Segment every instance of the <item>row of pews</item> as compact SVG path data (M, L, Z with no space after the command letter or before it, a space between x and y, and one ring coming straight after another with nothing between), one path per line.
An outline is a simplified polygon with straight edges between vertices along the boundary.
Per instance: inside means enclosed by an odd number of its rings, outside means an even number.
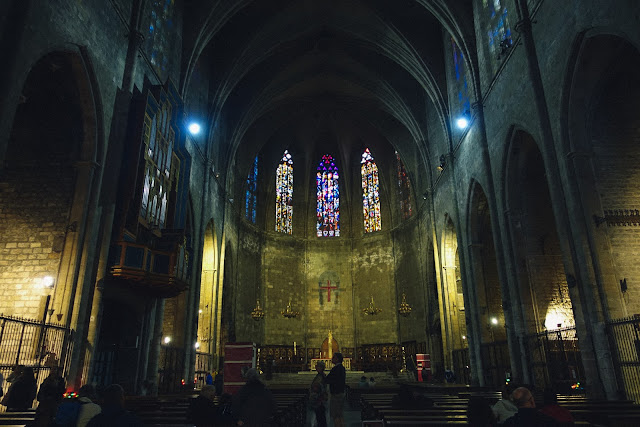
M193 426L188 420L188 413L190 402L196 395L191 396L179 395L151 397L132 396L127 397L126 406L127 410L137 415L145 426L158 427L186 427ZM277 407L274 425L281 426L305 426L308 396L306 390L293 390L281 389L273 391ZM23 412L6 412L0 413L0 426L7 426L22 427L33 422L35 415L35 409Z
M138 416L145 426L166 427L184 427L194 425L188 423L187 417L190 401L197 396L186 397L182 396L164 396L159 398L141 397L130 398L127 402L127 408ZM280 426L299 426L305 423L307 401L308 397L306 391L297 391L277 390L272 392L277 405L276 414L274 418L274 424Z
M362 412L363 426L403 426L457 424L467 424L467 407L470 396L483 396L491 405L501 398L500 392L490 391L458 392L450 394L445 391L427 391L421 388L420 392L433 401L433 406L417 409L397 409L392 404L392 400L396 393L396 390L376 390L376 392L359 392L359 398ZM578 425L611 426L621 427L632 426L640 426L640 405L636 405L631 401L613 401L588 399L583 396L558 396L558 404L570 410ZM535 401L542 403L542 397L538 396Z

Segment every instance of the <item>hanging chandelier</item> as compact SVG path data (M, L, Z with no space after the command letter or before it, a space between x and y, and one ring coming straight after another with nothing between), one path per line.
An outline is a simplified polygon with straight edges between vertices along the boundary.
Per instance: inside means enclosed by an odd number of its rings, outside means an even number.
M252 310L251 315L251 316L255 321L259 321L259 320L263 319L265 314L260 305L260 302L258 298L256 301L256 307Z
M376 307L375 308L373 296L371 296L369 307L363 309L363 313L366 315L376 315L382 311L382 310Z
M292 310L291 302L291 298L289 298L289 302L285 310L281 311L282 316L286 318L293 318L297 317L300 313Z
M398 310L399 314L405 317L409 316L412 310L412 308L407 302L406 298L406 294L403 292L402 296L402 300L401 302Z

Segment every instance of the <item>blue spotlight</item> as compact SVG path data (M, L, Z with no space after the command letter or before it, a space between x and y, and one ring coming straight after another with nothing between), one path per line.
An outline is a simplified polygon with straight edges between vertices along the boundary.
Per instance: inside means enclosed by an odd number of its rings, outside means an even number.
M188 127L189 132L193 135L197 135L201 131L201 127L198 123L194 122L193 122L189 124Z

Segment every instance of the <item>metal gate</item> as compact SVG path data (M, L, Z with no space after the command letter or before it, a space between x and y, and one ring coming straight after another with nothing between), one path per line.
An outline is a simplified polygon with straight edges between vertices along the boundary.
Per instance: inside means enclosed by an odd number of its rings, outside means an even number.
M491 386L499 388L505 384L507 373L511 371L510 358L508 344L506 340L500 341L481 344L481 352L485 379L485 383L487 386Z
M0 371L6 380L15 365L21 365L32 368L35 374L38 387L49 374L50 368L54 366L61 366L65 374L68 370L71 352L73 348L73 331L60 325L29 319L0 315ZM5 381L3 385L3 392L6 393L10 384ZM5 407L0 405L0 411L5 411Z
M526 336L525 340L529 361L529 367L534 384L541 388L551 386L561 393L567 393L572 390L572 386L582 382L584 377L584 371L575 327L547 330L543 332Z
M627 399L640 403L640 316L636 315L635 316L607 322L607 331L612 349L615 365L618 370L618 380L620 388L624 390Z

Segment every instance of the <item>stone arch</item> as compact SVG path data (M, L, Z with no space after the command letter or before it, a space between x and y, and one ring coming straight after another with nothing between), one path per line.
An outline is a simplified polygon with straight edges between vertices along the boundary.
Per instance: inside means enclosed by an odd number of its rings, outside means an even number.
M523 313L527 333L534 333L549 329L555 329L575 326L572 306L562 258L561 246L556 227L542 153L533 137L524 130L516 130L513 135L509 152L510 156L505 178L507 207L509 214L511 238L512 239Z
M481 347L486 383L499 386L504 382L505 372L511 371L510 357L506 331L507 317L504 312L502 289L498 270L496 249L492 231L491 214L488 200L483 188L477 181L473 181L470 194L468 216L470 238L470 265L475 287L473 294L469 299L474 302L479 323L478 328L481 339Z
M569 167L575 169L576 180L572 183L579 195L585 218L593 265L599 287L606 318L618 319L637 312L640 307L640 295L632 285L626 291L623 284L637 282L640 278L634 267L637 263L637 245L634 239L637 234L631 216L639 207L636 184L640 174L637 163L640 153L637 141L640 136L637 119L640 108L640 81L633 69L640 64L640 49L625 37L600 29L593 29L582 34L576 39L565 81L561 114L562 143L570 154ZM632 227L618 227L629 223Z
M49 293L53 296L49 308L54 310L53 319L75 327L78 317L77 307L87 307L77 300L87 296L77 289L84 273L80 261L85 241L86 224L97 201L99 185L95 177L95 170L103 154L101 112L95 81L86 52L68 49L51 51L38 59L32 66L25 79L16 109L6 150L0 153L3 159L0 180L9 191L5 200L9 221L3 221L7 229L0 225L1 242L30 253L24 255L35 263L26 274L16 266L5 267L9 283L26 285L27 294L17 298L6 298L14 307L0 307L1 311L29 317L41 317L43 295ZM44 276L54 277L55 285L51 291L43 290L41 284Z

